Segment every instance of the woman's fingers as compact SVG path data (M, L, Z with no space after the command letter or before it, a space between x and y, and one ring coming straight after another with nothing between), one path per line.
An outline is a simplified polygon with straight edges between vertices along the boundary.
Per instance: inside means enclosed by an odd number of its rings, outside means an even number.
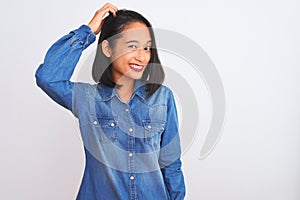
M107 3L102 7L107 8L109 8L109 12L110 10L114 15L115 17L115 14L118 10L118 8L112 4L108 3Z
M88 25L95 34L98 34L102 28L103 20L109 13L110 12L115 16L118 9L117 7L109 3L106 3L106 4L96 11L93 17L89 23L88 24Z
M105 18L106 14L108 14L110 11L115 17L117 10L113 9L115 8L109 7L103 10L98 10L100 14L101 16L102 14L102 19Z

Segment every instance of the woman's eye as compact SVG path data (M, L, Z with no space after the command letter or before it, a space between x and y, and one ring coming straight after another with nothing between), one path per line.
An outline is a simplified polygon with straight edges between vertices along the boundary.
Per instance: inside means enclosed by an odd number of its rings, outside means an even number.
M147 51L151 50L151 46L148 46L143 49Z
M132 49L137 49L137 46L135 45L129 45L131 46L127 46Z

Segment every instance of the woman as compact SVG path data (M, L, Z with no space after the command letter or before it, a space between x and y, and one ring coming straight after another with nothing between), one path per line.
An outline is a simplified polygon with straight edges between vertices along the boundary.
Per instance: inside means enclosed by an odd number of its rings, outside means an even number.
M89 23L81 26L61 38L50 47L43 62L36 71L37 84L55 101L69 110L78 118L85 151L86 161L85 169L81 185L76 200L122 200L183 199L185 195L185 188L183 175L181 170L180 149L177 115L174 98L170 89L162 85L164 73L158 57L153 30L150 23L142 16L134 11L120 10L114 5L107 3L97 11ZM93 77L97 84L71 82L70 79L77 63L84 49L94 42L98 33L100 33L97 52L93 67Z

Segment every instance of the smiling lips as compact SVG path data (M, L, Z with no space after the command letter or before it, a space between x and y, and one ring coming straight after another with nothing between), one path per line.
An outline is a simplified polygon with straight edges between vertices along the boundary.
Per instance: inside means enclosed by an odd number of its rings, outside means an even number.
M144 66L142 65L133 64L129 64L130 68L135 71L137 72L141 72L143 70Z

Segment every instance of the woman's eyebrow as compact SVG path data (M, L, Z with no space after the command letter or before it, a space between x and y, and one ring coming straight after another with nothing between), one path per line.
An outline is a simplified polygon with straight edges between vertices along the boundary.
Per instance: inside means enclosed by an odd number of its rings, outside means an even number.
M135 40L130 40L126 42L126 44L131 43L139 43L139 41ZM149 40L145 43L151 43L153 41Z

